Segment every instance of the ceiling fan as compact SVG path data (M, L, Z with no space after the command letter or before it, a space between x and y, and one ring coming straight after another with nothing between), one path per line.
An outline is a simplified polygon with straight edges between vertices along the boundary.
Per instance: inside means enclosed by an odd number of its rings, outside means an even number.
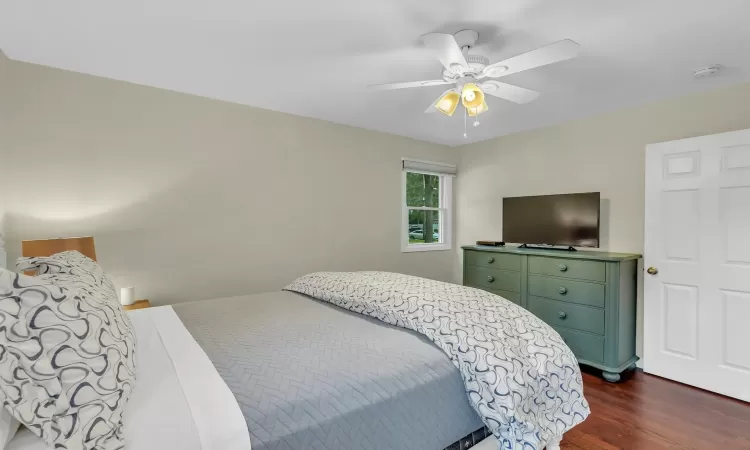
M497 78L576 57L580 47L576 42L566 39L490 65L488 58L480 55L469 54L469 50L474 46L478 38L478 32L471 30L463 30L454 34L432 33L421 36L421 40L427 48L433 51L444 67L442 79L399 83L372 85L368 88L379 90L388 90L445 85L455 85L440 96L425 112L440 111L449 116L453 115L460 102L466 109L468 116L476 116L488 110L485 98L485 94L520 104L528 103L540 96L539 92L487 78Z

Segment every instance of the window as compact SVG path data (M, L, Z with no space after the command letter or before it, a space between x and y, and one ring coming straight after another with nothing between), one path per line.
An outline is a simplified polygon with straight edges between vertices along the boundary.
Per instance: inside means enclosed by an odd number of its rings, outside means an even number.
M447 250L451 248L451 226L452 180L457 168L445 164L403 159L402 205L402 252L438 250Z

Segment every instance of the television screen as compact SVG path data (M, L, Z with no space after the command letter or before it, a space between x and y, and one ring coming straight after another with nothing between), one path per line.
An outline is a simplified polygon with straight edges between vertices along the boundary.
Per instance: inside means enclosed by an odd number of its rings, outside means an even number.
M558 245L588 247L599 247L600 193L583 193L503 198L503 240L511 243Z

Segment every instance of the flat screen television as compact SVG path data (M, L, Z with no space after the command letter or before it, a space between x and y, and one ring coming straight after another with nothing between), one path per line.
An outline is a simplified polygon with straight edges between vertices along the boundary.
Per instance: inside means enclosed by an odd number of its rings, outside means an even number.
M548 245L590 247L599 248L600 227L600 192L582 193L503 198L503 240L507 242L534 245Z

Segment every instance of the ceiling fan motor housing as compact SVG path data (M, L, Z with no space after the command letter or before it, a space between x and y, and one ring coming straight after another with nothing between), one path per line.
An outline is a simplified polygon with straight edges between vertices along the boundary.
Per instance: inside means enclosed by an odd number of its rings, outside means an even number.
M447 81L453 81L464 76L470 76L475 77L479 75L489 63L489 59L487 57L480 55L466 55L465 58L469 66L469 69L458 66L455 70L447 69L443 70L443 79Z
M467 55L466 58L468 65L473 69L475 73L479 73L489 64L489 60L487 57L479 55Z

